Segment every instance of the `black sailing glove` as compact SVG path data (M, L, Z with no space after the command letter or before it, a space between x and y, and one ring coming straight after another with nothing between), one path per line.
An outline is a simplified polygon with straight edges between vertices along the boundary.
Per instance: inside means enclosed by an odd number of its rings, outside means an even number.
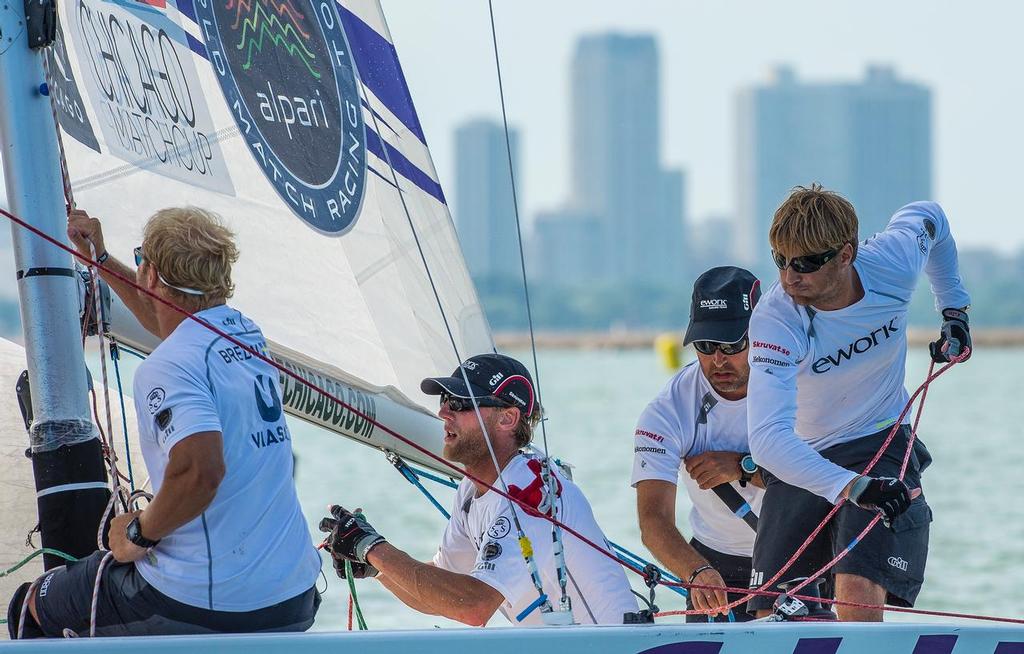
M967 313L959 309L947 308L942 311L943 321L940 331L940 336L938 340L929 344L929 350L933 363L947 363L954 357L961 355L965 349L972 347Z
M337 570L337 559L348 560L354 563L367 564L366 555L370 549L386 540L370 526L361 512L353 513L340 506L335 505L329 508L333 517L324 517L319 524L319 530L328 534L326 549L335 557Z
M359 579L376 577L380 573L375 567L368 563L353 562L341 557L335 557L332 553L333 565L338 577L342 579L347 579L346 564L347 562L351 567L353 579Z
M886 477L873 478L861 475L853 484L849 494L849 500L862 508L879 511L883 515L883 520L887 526L891 526L892 521L908 509L912 500L910 489L904 482L896 478Z

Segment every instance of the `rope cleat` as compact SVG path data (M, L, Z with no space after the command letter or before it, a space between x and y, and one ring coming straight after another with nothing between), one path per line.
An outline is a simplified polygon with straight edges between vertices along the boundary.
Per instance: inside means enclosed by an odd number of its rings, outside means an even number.
M799 592L806 599L802 600L790 595L789 591L806 581L808 577L800 577L778 584L777 587L784 592L776 600L773 614L769 617L769 621L786 621L806 619L818 621L837 621L838 619L835 613L818 601L810 598L821 598L821 591L820 586L825 582L825 578L819 578L803 586Z

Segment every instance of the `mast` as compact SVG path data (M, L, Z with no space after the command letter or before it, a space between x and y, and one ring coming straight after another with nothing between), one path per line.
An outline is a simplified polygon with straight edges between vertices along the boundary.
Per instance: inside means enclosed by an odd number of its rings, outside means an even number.
M100 442L91 418L88 400L88 373L85 367L79 317L78 285L72 256L11 223L30 389L32 417L29 433L42 544L81 558L95 550L97 529L109 496ZM56 17L52 1L14 2L0 4L0 98L4 98L0 119L0 149L11 212L46 233L67 243L65 207L58 144L50 101L46 94L42 52L29 46L51 43ZM43 564L48 569L63 562L47 554ZM26 4L33 14L26 17Z

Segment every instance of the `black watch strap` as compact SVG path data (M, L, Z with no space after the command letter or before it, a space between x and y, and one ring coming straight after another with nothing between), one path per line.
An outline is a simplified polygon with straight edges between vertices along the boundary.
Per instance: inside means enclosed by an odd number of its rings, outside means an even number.
M140 519L137 515L126 527L126 536L130 542L140 547L147 548L155 547L159 542L159 540L150 540L142 535Z

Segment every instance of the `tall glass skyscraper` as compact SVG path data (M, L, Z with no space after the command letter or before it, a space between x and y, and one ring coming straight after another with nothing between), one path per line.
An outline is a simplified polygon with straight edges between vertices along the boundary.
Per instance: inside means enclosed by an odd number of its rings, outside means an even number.
M591 215L598 231L596 256L601 277L613 281L662 283L675 281L683 261L683 179L680 171L666 171L661 166L659 56L655 37L648 35L626 35L613 33L583 37L578 43L571 64L571 213Z
M476 120L461 125L456 131L456 201L454 220L465 259L472 277L478 281L506 278L519 279L521 272L514 206L504 130L500 123L487 120ZM518 132L509 130L513 164L516 170L516 184L521 190L521 178L518 172Z
M864 80L858 83L801 83L790 68L779 68L772 83L741 90L737 103L738 132L736 253L739 260L764 274L770 270L767 232L776 208L795 186L816 182L849 198L858 213L861 239L883 229L892 213L907 202L932 198L932 122L931 93L927 87L899 79L889 67L869 67Z

